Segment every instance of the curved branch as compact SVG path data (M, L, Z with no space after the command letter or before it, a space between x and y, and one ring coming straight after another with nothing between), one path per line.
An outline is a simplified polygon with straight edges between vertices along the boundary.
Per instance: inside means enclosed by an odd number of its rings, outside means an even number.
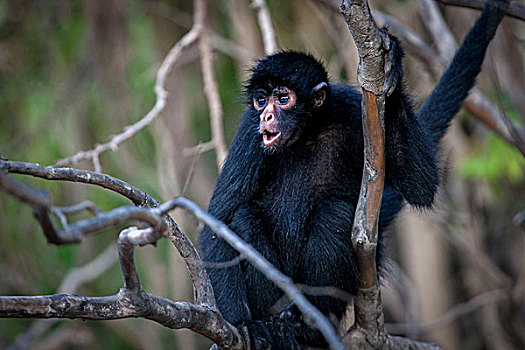
M106 297L88 297L66 294L59 294L43 296L9 297L0 296L0 318L60 318L102 320L110 320L137 317L149 319L169 328L176 329L187 328L204 335L217 343L224 344L232 344L232 348L239 343L240 336L234 336L236 329L225 321L220 314L204 305L197 305L185 302L176 302L143 292L137 293L132 293L122 289L118 294Z
M158 202L147 194L139 189L121 180L108 175L92 171L70 168L58 168L30 163L10 161L0 159L0 168L9 173L15 173L29 175L49 180L54 180L78 182L99 186L118 193L132 201L136 205L145 207L154 208L158 206ZM169 228L169 237L188 267L194 286L195 302L199 304L215 305L215 301L212 288L211 283L200 258L193 244L185 234L178 226L169 215L165 214L164 218ZM47 208L39 211L41 215L47 215Z
M278 286L284 292L303 314L308 323L317 328L323 335L332 349L342 349L339 339L328 319L318 310L313 306L293 283L290 277L285 275L277 269L266 259L250 245L245 242L224 224L209 214L191 201L183 197L178 197L161 205L159 209L163 212L171 210L176 207L181 207L191 212L197 219L210 227L212 231L227 242L260 271L270 280Z
M463 105L473 116L508 143L516 148L525 154L525 130L517 125L511 120L503 120L500 115L499 109L485 96L475 86L471 91L468 97L464 100ZM402 39L408 50L427 67L430 74L435 81L439 79L445 68L450 63L444 57L439 54L422 40L420 36L404 25L395 19L377 10L372 10L373 15L379 26L387 26L395 34ZM317 0L322 4L334 11L339 11L338 7L328 0ZM442 31L438 29L437 33L438 41Z
M184 302L174 302L168 299L145 293L142 287L134 262L134 247L145 242L156 241L160 236L153 230L139 230L132 227L122 231L119 236L118 243L119 258L125 286L115 295L106 297L88 297L66 294L26 297L0 297L0 318L63 318L99 320L108 320L135 317L140 317L152 320L166 327L176 329L187 328L202 334L227 348L243 348L242 338L237 329L226 321L215 307L210 307L206 305L196 305ZM159 210L136 208L145 212L154 213ZM116 213L116 209L107 213Z
M156 100L154 105L150 111L141 119L137 122L131 125L125 127L123 132L112 137L110 141L106 143L98 145L92 150L78 152L77 154L71 156L57 161L54 166L63 166L71 164L75 164L83 160L93 160L95 171L101 171L99 160L99 155L108 150L116 150L120 144L130 139L138 132L153 122L163 110L167 103L168 93L165 88L166 80L174 65L179 59L184 51L198 39L202 30L202 26L193 26L191 30L187 33L171 48L157 72L154 90L156 95Z

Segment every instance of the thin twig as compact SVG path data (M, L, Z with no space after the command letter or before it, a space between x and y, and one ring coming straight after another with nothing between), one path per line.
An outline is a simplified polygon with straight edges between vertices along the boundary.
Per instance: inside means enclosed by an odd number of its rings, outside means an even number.
M84 160L93 160L95 171L100 171L99 155L108 150L117 150L120 144L130 139L138 132L153 122L165 107L167 103L168 93L165 88L166 80L172 68L179 59L182 53L199 38L202 28L199 26L194 26L191 30L182 37L171 49L163 61L156 75L156 81L154 90L156 95L156 102L152 109L141 119L137 122L129 126L125 127L123 132L113 136L111 140L104 144L97 145L94 149L86 151L82 151L72 156L57 161L54 166L63 166L77 163Z
M71 168L58 168L42 166L37 164L22 162L9 161L0 159L0 169L12 173L16 173L29 175L50 180L59 180L85 183L102 187L118 193L131 200L135 205L153 208L158 207L158 202L146 193L131 185L121 180L108 175L86 170ZM210 280L203 266L200 258L192 242L167 213L164 217L169 228L169 237L188 267L194 286L195 302L199 304L212 305L216 305ZM55 238L52 225L45 216L48 210L45 206L39 208L45 208L37 213L43 216L39 223L45 222L46 226L51 237L51 239Z
M238 256L228 261L222 262L215 262L205 261L203 262L205 267L209 269L222 269L227 268L238 265L241 261L245 260L244 256L240 253Z
M124 286L117 294L107 297L86 297L67 294L60 294L44 296L22 297L0 297L0 318L75 318L97 320L107 320L134 317L141 317L152 320L166 327L175 329L188 328L204 335L214 341L227 347L236 348L242 348L242 339L237 329L224 320L219 312L214 308L210 308L205 305L196 305L184 302L178 302L145 293L142 288L133 257L134 247L145 241L153 241L158 237L154 231L140 230L137 234L134 227L123 231L119 236L118 244L119 248L119 258L124 279ZM151 211L155 209L141 209Z
M416 325L412 324L388 324L387 327L389 331L395 334L404 334L409 329L414 328L421 332L426 333L440 329L446 326L458 318L464 315L475 311L481 307L486 305L503 301L508 299L508 293L502 289L496 289L477 296L464 303L459 304L454 307L437 320Z
M85 200L75 205L67 206L54 206L55 209L60 210L63 214L70 215L78 214L79 213L86 210L91 212L93 215L97 215L100 211L98 207L92 202L88 200Z
M199 0L198 3L201 3L198 12L196 10L195 23L203 27L199 42L199 48L201 56L201 68L203 73L204 89L210 111L210 120L212 137L212 141L216 150L216 159L218 168L221 169L227 155L227 151L224 139L223 120L223 112L216 81L214 76L212 58L212 54L209 43L209 36L206 28L205 13L205 6L204 2Z
M183 187L181 191L181 195L185 195L191 184L199 158L200 158L201 152L197 152L194 156L184 183Z
M193 147L185 148L183 151L183 155L186 157L192 156L198 154L204 153L214 149L214 144L213 140L208 142L200 143L197 145Z

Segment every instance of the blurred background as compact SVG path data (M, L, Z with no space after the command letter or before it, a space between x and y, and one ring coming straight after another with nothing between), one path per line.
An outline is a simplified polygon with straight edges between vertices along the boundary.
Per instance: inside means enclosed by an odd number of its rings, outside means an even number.
M383 280L385 315L391 332L438 343L446 349L525 349L525 232L512 218L525 209L524 156L466 112L461 110L443 144L443 184L435 210L423 212L407 208L389 234L388 245L393 261ZM57 160L94 147L143 117L155 103L155 73L168 51L192 26L192 1L84 0L0 1L0 155L11 160L53 165ZM151 124L115 150L100 154L101 170L143 190L161 202L183 193L206 208L218 174L215 151L195 152L194 146L210 140L209 110L204 96L198 44L184 51L165 84L170 95L165 111ZM80 295L99 296L115 294L123 284L114 244L119 230L108 230L84 240L79 246L48 246L29 206L2 192L0 196L0 295L51 294L66 290ZM111 321L49 321L0 319L0 349L205 349L211 345L204 337L186 330L173 331L144 319ZM248 0L209 0L206 20L214 53L214 70L224 114L224 130L227 146L232 140L243 108L240 96L243 82L255 60L265 55L256 15ZM332 80L356 83L357 56L348 30L341 16L323 5L324 1L267 1L280 48L308 51L323 61ZM477 86L519 126L525 122L524 23L516 19L505 19L490 50ZM156 248L149 246L136 250L136 260L145 290L170 299L192 301L192 291L186 268L169 240L162 240ZM20 181L51 190L55 205L71 205L88 198L104 211L129 203L112 192L81 184L52 182L17 176ZM399 20L432 45L415 0L371 1L371 6ZM405 63L407 85L418 105L425 99L435 83L422 64L407 51ZM442 13L457 39L461 40L480 11L441 6ZM195 220L177 211L172 214L195 243L200 230ZM91 275L84 283L70 282L78 273ZM73 166L93 170L93 164L87 161Z

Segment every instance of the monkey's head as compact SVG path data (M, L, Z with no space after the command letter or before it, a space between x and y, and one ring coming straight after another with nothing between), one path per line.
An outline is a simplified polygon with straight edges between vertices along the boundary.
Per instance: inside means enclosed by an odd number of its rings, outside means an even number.
M247 82L245 95L248 106L258 118L260 132L264 146L272 148L286 147L292 144L300 138L304 131L321 109L327 96L329 84L327 74L322 64L310 55L296 52L281 52L262 59L252 70L252 76Z

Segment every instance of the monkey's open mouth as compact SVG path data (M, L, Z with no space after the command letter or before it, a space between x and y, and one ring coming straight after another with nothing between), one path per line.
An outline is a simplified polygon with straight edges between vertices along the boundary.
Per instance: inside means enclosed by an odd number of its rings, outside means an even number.
M267 130L263 130L263 142L265 146L271 146L275 144L281 137L281 132L274 133Z

